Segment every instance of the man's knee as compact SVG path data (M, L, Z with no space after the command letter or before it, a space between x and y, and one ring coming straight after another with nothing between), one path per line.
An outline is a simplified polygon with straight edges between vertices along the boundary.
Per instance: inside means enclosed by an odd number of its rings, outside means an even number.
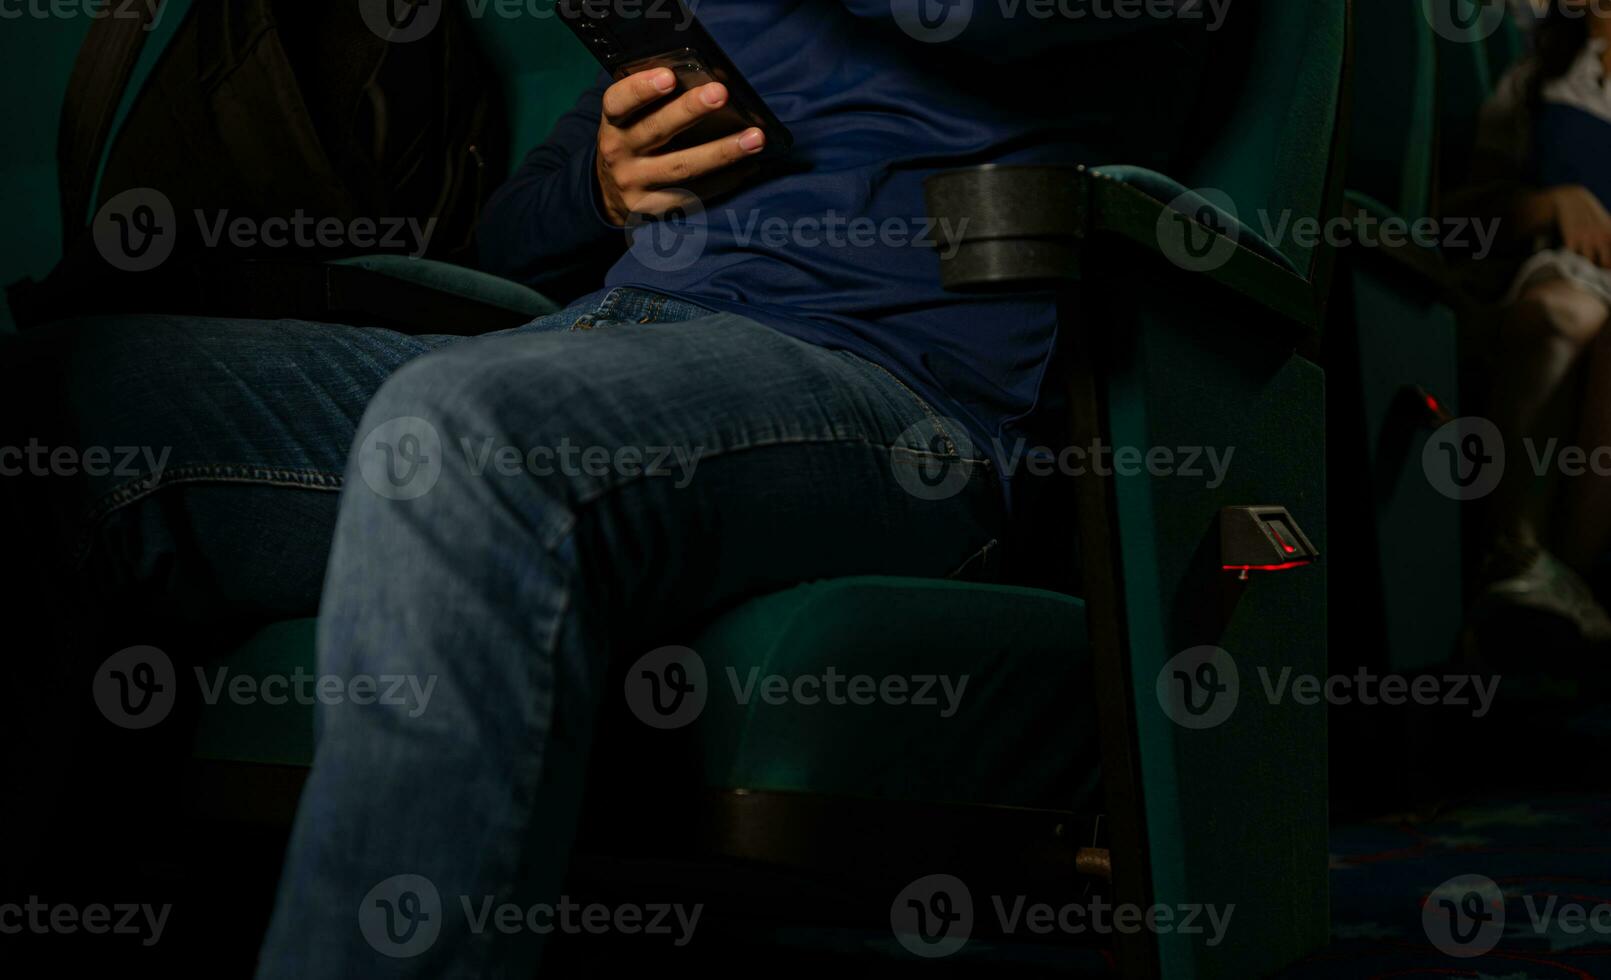
M575 438L597 401L587 393L591 382L565 366L563 357L506 359L473 343L427 355L404 366L382 385L364 414L349 471L382 498L417 499L432 495L427 505L447 505L437 488L448 483L455 487L446 496L476 500L476 507L555 504L566 510L583 492L566 468L553 464L559 447Z

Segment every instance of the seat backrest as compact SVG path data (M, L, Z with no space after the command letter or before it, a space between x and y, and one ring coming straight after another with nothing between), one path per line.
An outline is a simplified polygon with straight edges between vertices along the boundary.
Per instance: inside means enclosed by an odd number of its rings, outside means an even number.
M1477 135L1480 114L1497 81L1491 67L1486 43L1439 34L1437 42L1438 74L1437 115L1440 182L1444 188L1456 188L1466 183Z
M1213 143L1187 175L1192 186L1222 189L1236 203L1245 221L1259 213L1297 217L1324 217L1338 120L1339 68L1347 43L1348 15L1347 3L1280 0L1266 0L1253 6L1259 21L1235 106ZM1288 236L1277 246L1298 269L1307 272L1315 268L1316 250Z
M56 161L57 127L61 101L74 61L90 25L89 18L28 18L8 23L0 34L0 83L7 95L0 103L0 127L6 135L0 146L0 212L7 216L6 226L0 234L0 288L25 277L39 277L49 272L61 252L61 230ZM0 300L0 330L11 330L13 325L8 306Z
M553 11L555 0L544 0L534 5L466 4L474 32L503 80L510 128L510 144L515 163L544 140L555 124L599 74L599 66ZM501 17L498 7L519 7L519 16Z
M1432 186L1436 129L1437 51L1434 31L1419 3L1409 0L1355 0L1355 29L1358 69L1354 74L1354 96L1347 183L1348 189L1368 195L1406 219L1418 219L1428 215Z
M63 238L57 156L58 130L69 79L92 22L86 17L23 18L0 34L0 77L9 93L30 93L30 97L6 98L0 113L7 139L0 149L0 210L11 222L0 236L0 288L27 277L38 279L49 273L61 256ZM159 19L151 27L113 124L114 137L140 89L191 7L193 0L164 0ZM0 331L15 328L8 305L0 300Z

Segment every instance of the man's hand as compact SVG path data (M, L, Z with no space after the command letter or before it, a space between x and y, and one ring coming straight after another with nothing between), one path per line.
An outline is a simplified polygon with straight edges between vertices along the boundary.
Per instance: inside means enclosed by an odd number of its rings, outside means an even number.
M1589 259L1601 268L1611 268L1611 215L1593 192L1582 186L1566 186L1552 189L1557 223L1566 248Z
M710 197L736 186L748 173L728 169L760 152L765 147L765 134L755 127L703 145L667 152L657 152L676 136L727 104L728 92L720 83L709 83L665 102L667 96L676 86L676 77L670 69L658 68L629 76L605 90L595 166L605 215L613 224L624 225L632 214L659 216L687 204L687 196L674 190L699 180L699 192Z

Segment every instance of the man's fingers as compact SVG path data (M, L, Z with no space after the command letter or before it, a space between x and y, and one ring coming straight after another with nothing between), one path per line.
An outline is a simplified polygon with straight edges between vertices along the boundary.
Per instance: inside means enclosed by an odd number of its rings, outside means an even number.
M641 153L657 149L704 117L727 104L728 92L724 85L712 82L688 91L678 98L653 112L644 114L624 130L625 141L632 150Z
M605 92L603 98L603 113L605 120L613 126L620 127L627 125L633 116L648 106L662 99L676 87L676 77L670 69L656 68L634 74L610 86Z
M760 129L751 128L733 136L676 152L641 158L634 165L641 170L635 176L641 187L665 187L682 185L756 155L765 147L765 137Z

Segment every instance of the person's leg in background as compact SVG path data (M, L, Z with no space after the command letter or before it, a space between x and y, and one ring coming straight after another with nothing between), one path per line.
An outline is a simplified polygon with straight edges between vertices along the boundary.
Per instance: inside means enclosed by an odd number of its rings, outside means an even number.
M140 644L162 649L182 689L190 664L223 653L253 625L313 614L317 607L347 453L365 403L400 364L450 340L310 323L128 316L50 325L1 345L0 511L16 533L9 553L19 575L6 595L14 665L4 713L15 733L7 742L9 780L7 886L21 877L55 887L71 878L69 862L95 875L141 853L143 820L172 820L168 810L128 803L164 795L188 744L179 718L141 730L142 718L101 717L92 696L96 668L115 651ZM157 712L167 701L131 692L130 703ZM117 813L116 833L108 833L109 813Z
M389 381L368 409L344 493L320 624L320 672L349 678L402 677L430 695L392 704L322 705L315 763L299 809L274 918L259 966L263 978L531 976L541 937L472 928L462 903L529 906L557 899L573 838L588 753L609 659L637 657L740 599L819 578L863 574L945 577L992 554L1004 528L1004 508L995 471L965 453L952 428L893 377L863 360L798 342L738 316L704 316L659 298L622 291L620 308L589 331L491 338L421 358ZM960 484L939 480L947 465L967 476Z
M1582 581L1579 549L1558 561L1552 552L1570 546L1580 535L1573 523L1567 533L1552 535L1551 516L1559 512L1560 481L1550 474L1536 476L1526 447L1537 450L1552 438L1569 439L1607 396L1579 383L1587 353L1604 334L1608 311L1605 301L1572 280L1556 277L1529 285L1505 315L1495 362L1491 412L1507 443L1505 476L1492 506L1492 549L1485 572L1489 599L1537 609L1571 620L1586 639L1611 640L1611 621Z
M1611 331L1604 328L1611 317L1611 305L1599 296L1584 292L1578 312L1586 326L1597 321L1600 326L1586 365L1581 408L1578 415L1577 444L1590 454L1592 466L1582 475L1564 480L1561 528L1567 529L1559 538L1558 548L1563 559L1586 576L1611 548L1611 474L1604 472L1605 452L1611 445Z

